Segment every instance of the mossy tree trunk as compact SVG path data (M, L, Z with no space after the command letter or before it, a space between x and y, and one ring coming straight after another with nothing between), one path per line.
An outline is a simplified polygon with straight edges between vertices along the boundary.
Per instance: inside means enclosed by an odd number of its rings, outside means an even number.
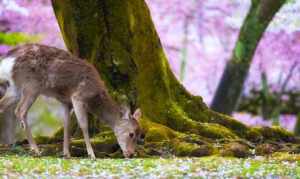
M169 146L175 155L196 155L211 154L215 150L210 150L212 143L223 141L246 139L257 141L263 138L274 138L282 140L292 140L292 135L282 130L249 128L230 117L211 111L202 101L201 97L191 95L177 80L171 70L151 18L149 10L144 0L107 0L103 1L97 0L74 1L70 0L52 0L53 7L67 47L72 53L92 63L96 66L110 91L117 101L129 103L132 108L141 107L143 114L142 125L146 133L146 145L154 147L160 143L162 148Z
M231 58L227 64L224 71L216 92L212 103L211 108L216 111L227 114L231 114L237 107L239 98L242 92L244 83L247 77L250 65L256 49L258 44L264 33L266 29L272 20L274 16L284 4L285 4L286 0L251 0L252 4L247 16L241 28L238 40L235 47Z

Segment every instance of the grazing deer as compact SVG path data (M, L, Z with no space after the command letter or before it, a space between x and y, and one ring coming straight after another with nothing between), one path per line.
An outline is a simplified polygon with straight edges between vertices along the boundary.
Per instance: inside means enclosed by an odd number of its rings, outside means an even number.
M117 104L110 96L104 84L95 68L90 64L78 58L63 50L47 46L35 44L28 44L16 48L8 52L0 61L0 82L8 84L4 97L0 99L0 113L12 105L18 103L15 112L16 116L23 124L30 147L33 151L39 154L39 150L37 145L33 139L26 117L29 109L39 95L43 95L55 98L63 104L64 112L64 134L63 153L65 157L70 157L69 146L70 137L69 132L70 110L73 108L80 127L83 133L88 155L94 159L95 157L90 141L88 131L88 112L98 115L100 119L104 120L113 130L125 157L132 157L135 151L135 146L140 134L140 130L138 120L141 116L141 112L138 108L132 116L129 109Z

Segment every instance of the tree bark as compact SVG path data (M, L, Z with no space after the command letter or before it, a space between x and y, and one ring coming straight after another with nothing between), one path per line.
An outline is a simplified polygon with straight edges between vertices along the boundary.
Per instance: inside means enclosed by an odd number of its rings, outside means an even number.
M191 155L195 156L212 154L216 151L211 149L214 142L240 140L248 139L254 142L264 138L273 138L291 141L293 136L284 130L260 128L249 128L230 117L210 110L202 101L201 97L192 95L179 83L170 69L159 38L153 24L149 10L144 0L107 0L103 1L97 0L74 1L70 0L52 0L53 7L67 47L72 53L94 64L99 71L113 97L119 102L127 102L132 108L141 107L143 114L141 124L146 134L145 143L145 153L150 154L155 150L159 148L160 153L166 149L174 155Z
M231 58L227 64L224 71L219 84L211 105L211 108L216 111L230 115L236 108L238 104L239 98L242 92L244 83L247 77L250 65L256 49L258 44L264 33L274 16L280 9L284 4L287 0L279 0L275 1L271 0L252 0L252 4L247 16L241 28L238 40L235 47Z
M298 112L297 116L297 120L295 125L294 132L297 136L300 136L300 112Z
M11 145L9 144L14 144L16 141L16 130L17 122L16 118L14 114L14 107L12 107L8 109L1 115L0 133L0 144Z

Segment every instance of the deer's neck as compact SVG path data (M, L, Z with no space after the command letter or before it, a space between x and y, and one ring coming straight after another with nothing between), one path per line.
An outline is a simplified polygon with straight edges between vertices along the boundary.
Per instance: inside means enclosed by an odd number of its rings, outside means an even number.
M120 123L121 119L121 113L120 108L114 101L110 100L111 101L107 101L103 102L106 104L101 105L100 114L100 120L102 120L106 123L113 129Z

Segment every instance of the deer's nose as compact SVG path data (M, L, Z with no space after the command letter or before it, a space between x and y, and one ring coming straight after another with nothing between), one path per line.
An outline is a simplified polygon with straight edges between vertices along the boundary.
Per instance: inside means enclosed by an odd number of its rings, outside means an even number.
M130 152L128 152L123 155L127 158L133 158L134 157L134 153Z
M134 154L130 154L129 153L128 158L133 158L134 156Z

